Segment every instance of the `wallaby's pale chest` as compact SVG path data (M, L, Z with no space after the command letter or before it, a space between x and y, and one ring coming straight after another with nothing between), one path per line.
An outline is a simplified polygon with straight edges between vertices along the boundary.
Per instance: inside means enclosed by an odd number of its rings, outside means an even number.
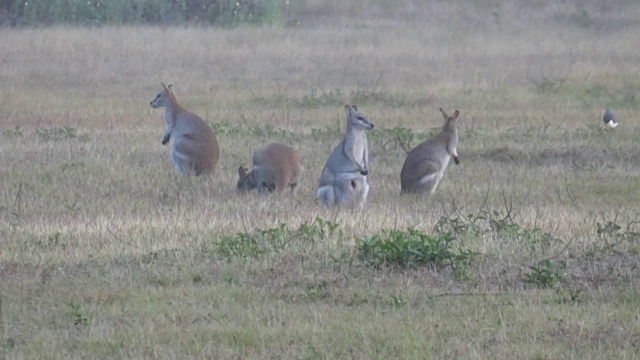
M345 138L344 150L347 157L353 156L356 160L360 160L364 158L365 150L367 146L367 141L366 134L363 132L357 131L359 132L353 132L347 135Z

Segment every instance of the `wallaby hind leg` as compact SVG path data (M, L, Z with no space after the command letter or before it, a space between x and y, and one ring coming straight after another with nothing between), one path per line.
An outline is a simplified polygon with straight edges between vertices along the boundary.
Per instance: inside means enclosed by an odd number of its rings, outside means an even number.
M363 208L365 203L366 202L369 190L369 186L366 177L362 177L362 187L360 195L359 204L361 208Z
M196 163L191 165L192 170L196 176L200 176L200 175L204 174L205 170L204 166L201 165Z
M290 194L292 194L292 195L296 193L296 191L298 183L296 182L288 184L288 186L290 189Z
M355 181L350 179L337 179L334 186L335 196L335 203L338 205L345 205L352 204L355 199L355 194L354 190L356 186Z
M438 173L429 175L432 178L426 184L425 191L429 192L430 194L434 193L441 179L441 178Z
M281 178L276 178L274 185L275 186L274 191L280 195L284 194L288 187L291 191L291 186L288 182Z
M345 174L340 176L336 180L335 190L336 192L336 203L347 205L359 205L361 209L364 205L369 189L367 182L365 177L359 174L355 176L352 174Z
M184 143L181 142L174 144L171 152L170 157L174 164L177 172L183 175L201 175L205 170L203 164L194 162L193 157L189 151L189 149Z
M317 192L317 197L320 203L330 208L331 207L335 204L335 196L334 187L330 185L326 185L321 187L320 187Z
M369 186L367 182L367 177L360 177L352 180L353 191L354 197L358 204L361 209L364 208L367 198L369 190Z
M433 193L439 182L441 177L439 172L440 168L438 164L431 161L424 161L417 165L418 172L421 176L417 180L417 185L418 191L424 192Z
M187 158L183 155L177 151L174 150L170 152L170 157L173 163L176 170L179 174L184 175L188 173L190 166L190 164Z

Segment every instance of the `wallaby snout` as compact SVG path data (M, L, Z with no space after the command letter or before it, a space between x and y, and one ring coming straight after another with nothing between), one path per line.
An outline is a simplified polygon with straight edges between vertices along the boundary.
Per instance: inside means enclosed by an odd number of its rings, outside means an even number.
M439 108L444 118L444 125L442 131L434 137L418 145L407 155L400 174L401 180L401 193L417 193L424 192L433 193L444 175L450 161L453 157L455 165L459 164L459 157L457 152L458 136L458 131L457 124L460 114L459 110L455 110L451 117L444 110Z

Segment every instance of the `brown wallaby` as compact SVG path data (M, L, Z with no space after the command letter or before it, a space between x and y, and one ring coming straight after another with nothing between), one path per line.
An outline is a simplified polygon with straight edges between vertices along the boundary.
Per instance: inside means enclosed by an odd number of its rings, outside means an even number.
M443 176L452 156L455 164L459 164L459 157L457 153L458 135L457 123L460 114L458 110L454 111L453 116L448 116L442 108L440 110L444 118L444 125L442 131L436 136L416 146L407 156L403 165L400 176L401 180L401 192L406 193L413 193L426 192L433 193Z
M186 110L179 105L171 86L166 86L162 83L163 90L150 102L153 108L165 107L165 114L166 128L161 143L165 145L173 138L171 147L170 158L173 162L176 170L179 174L196 175L206 174L214 175L220 155L220 148L215 133L200 117Z
M292 194L294 193L303 171L303 159L297 150L289 146L279 143L271 143L253 152L253 166L250 173L247 168L241 167L238 170L239 179L237 183L237 190L243 192L250 191L257 188L259 193L263 193L275 191L282 194L286 188L290 188Z

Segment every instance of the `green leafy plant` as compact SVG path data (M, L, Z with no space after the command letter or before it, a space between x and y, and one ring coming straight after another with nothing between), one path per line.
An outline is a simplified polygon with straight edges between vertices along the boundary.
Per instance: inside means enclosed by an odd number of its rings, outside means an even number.
M552 235L537 227L531 228L525 228L516 223L511 214L510 208L505 214L498 210L492 210L485 208L481 208L478 212L474 213L464 214L458 211L456 213L440 217L434 227L434 231L439 234L446 233L450 233L460 236L476 237L491 233L497 236L510 239L521 243L527 246L532 251L546 249L554 242L559 241Z
M232 257L253 258L258 257L264 254L266 250L264 244L261 244L260 239L247 233L239 232L234 235L224 236L217 242L216 251L221 257Z
M478 236L483 233L482 229L476 225L475 214L467 214L469 215L455 216L441 216L434 226L434 231L439 234L450 233L460 236L461 235L467 235Z
M346 303L347 306L357 306L366 304L370 303L369 297L365 295L361 295L360 293L356 292L354 292Z
M23 247L26 249L30 249L38 251L48 251L65 250L67 241L66 240L61 232L54 232L54 233L40 237L34 237L29 241L24 242Z
M291 132L280 128L276 128L269 124L263 125L258 125L244 126L223 121L216 123L210 122L209 124L218 135L233 136L239 137L240 136L246 136L276 138L295 138L296 136Z
M220 122L209 122L209 126L213 129L218 136L231 135L243 135L243 127L240 125L230 123L226 121Z
M363 106L371 104L376 104L388 107L393 107L397 108L411 105L409 101L404 97L392 94L386 90L376 86L359 86L355 89L350 91L344 91L340 89L333 89L325 90L318 88L314 88L308 93L297 99L293 99L292 103L298 107L307 108L314 108L335 106L342 103L345 98L351 99L352 103Z
M535 92L542 95L545 94L554 95L559 93L567 80L563 78L556 79L552 79L547 77L543 77L539 79L529 79L532 85Z
M618 245L625 242L630 244L640 240L640 232L637 232L634 227L639 223L637 222L631 222L624 228L617 223L617 217L612 220L606 220L596 223L596 233L599 241L596 243L594 251L604 253L614 251Z
M23 137L22 127L16 125L12 128L7 128L2 130L2 135L7 138L22 137Z
M328 283L325 281L321 281L315 284L309 284L306 289L304 293L299 296L299 299L306 302L315 302L324 300L328 298L330 294L328 288Z
M539 287L553 287L566 276L558 263L550 259L548 259L534 266L530 266L529 271L525 276L525 282L533 284Z
M58 127L40 129L36 129L36 132L40 138L45 141L58 141L76 138L77 136L77 128L66 126Z
M334 139L343 135L342 131L339 127L333 126L327 126L323 128L311 128L311 138L323 140L328 139Z
M401 295L391 295L390 300L391 303L393 307L400 308L406 306L409 302L409 298L405 296Z
M372 130L368 137L373 141L371 142L380 143L383 149L395 151L399 147L407 153L412 150L411 144L415 138L415 134L410 128L400 127L396 127L394 128L381 128Z
M70 309L70 314L73 324L77 326L85 326L93 324L93 317L87 314L85 310L81 304L76 302L71 302L67 304Z
M561 304L578 304L584 302L584 295L582 290L576 289L565 290L563 289L557 289L555 292L555 302Z
M405 268L415 267L430 264L437 266L454 266L464 264L478 254L466 249L453 247L455 238L450 232L433 236L423 233L411 227L406 231L394 230L383 230L382 235L377 235L360 240L357 247L360 258L369 264L377 266L384 265L394 265Z
M312 244L318 241L334 235L342 236L342 232L338 229L339 225L330 221L324 220L317 216L311 223L303 223L296 229L290 229L287 225L283 224L273 228L263 229L255 229L252 233L240 232L230 236L224 236L216 243L215 252L219 255L225 258L237 257L246 258L254 258L259 257L268 252L278 251L294 241L305 244Z

